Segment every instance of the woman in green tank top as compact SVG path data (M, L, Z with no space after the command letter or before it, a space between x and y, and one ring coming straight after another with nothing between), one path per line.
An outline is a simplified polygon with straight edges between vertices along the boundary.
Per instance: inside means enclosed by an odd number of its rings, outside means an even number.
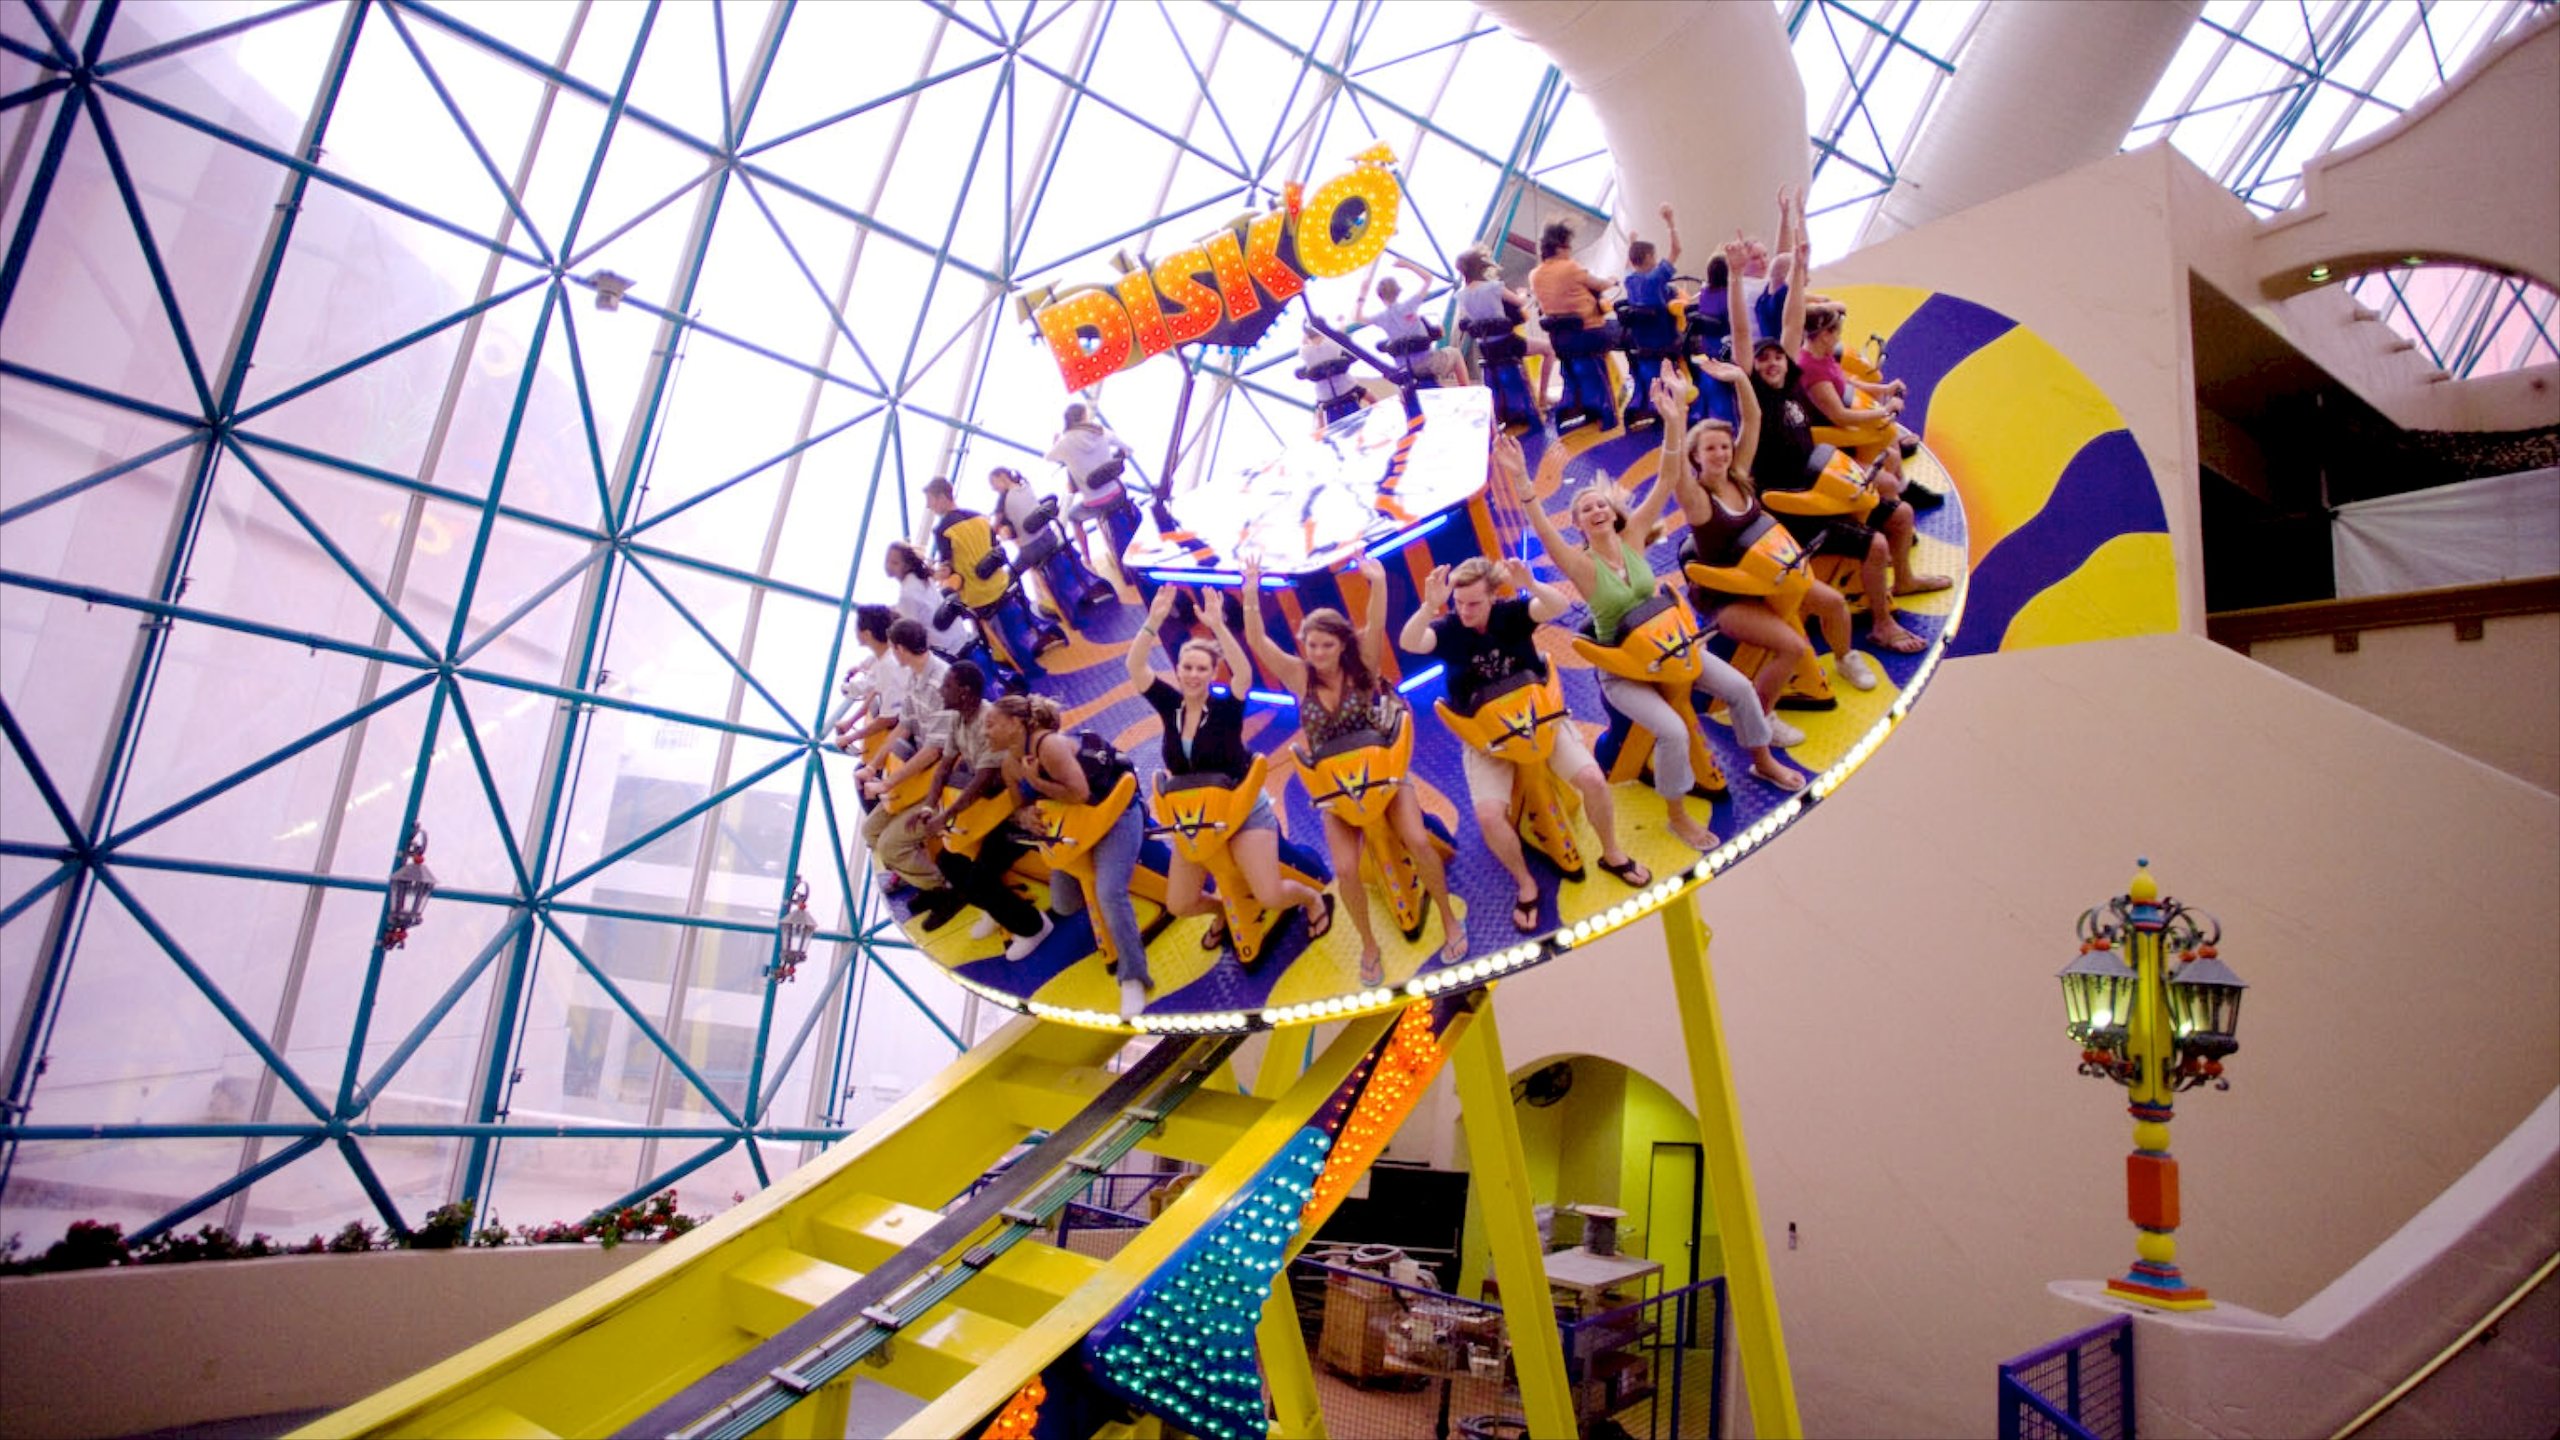
M1550 445L1542 457L1539 482L1530 481L1516 440L1504 435L1495 442L1496 468L1510 473L1524 510L1552 560L1583 597L1591 613L1595 638L1606 644L1617 643L1625 616L1662 590L1641 545L1667 507L1676 501L1685 510L1701 501L1686 460L1686 415L1694 390L1669 363L1651 386L1655 412L1663 418L1663 445L1658 480L1633 512L1628 512L1605 477L1575 493L1567 513L1584 543L1568 541L1535 497L1561 474L1563 447ZM1653 735L1654 787L1666 806L1669 830L1702 852L1715 846L1717 837L1689 813L1688 802L1694 779L1689 754L1688 723L1664 688L1605 673L1599 679L1609 704ZM1749 681L1713 654L1704 654L1700 685L1729 706L1738 742L1753 755L1755 775L1783 790L1802 787L1803 775L1772 755L1766 716Z

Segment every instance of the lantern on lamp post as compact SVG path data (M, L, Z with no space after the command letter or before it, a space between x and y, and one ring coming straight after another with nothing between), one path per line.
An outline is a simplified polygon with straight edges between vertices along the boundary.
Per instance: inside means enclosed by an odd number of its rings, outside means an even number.
M785 910L778 924L779 954L767 973L773 979L786 982L795 979L798 966L805 960L817 925L807 906L809 887L803 878L795 875Z
M423 911L437 884L435 877L424 863L427 846L427 834L421 823L413 826L405 852L406 860L390 876L385 927L379 942L383 949L403 948L409 932L423 923Z
M2173 1094L2208 1083L2227 1091L2223 1060L2237 1050L2236 1026L2243 981L2217 958L2218 921L2163 894L2142 859L2127 894L2084 913L2079 922L2081 954L2058 975L2064 988L2067 1031L2081 1047L2080 1074L2111 1080L2129 1089L2135 1148L2127 1163L2128 1213L2138 1230L2138 1259L2127 1274L2108 1281L2108 1293L2152 1307L2179 1310L2210 1308L2207 1292L2186 1282L2175 1260L2179 1205L2177 1164L2168 1147Z

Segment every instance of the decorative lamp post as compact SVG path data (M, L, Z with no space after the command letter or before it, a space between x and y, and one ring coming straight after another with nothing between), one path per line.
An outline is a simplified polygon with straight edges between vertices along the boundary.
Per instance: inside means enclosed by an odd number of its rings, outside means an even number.
M785 982L795 979L798 966L805 960L817 925L807 906L809 887L803 878L795 875L786 909L778 924L780 951L778 958L768 972L771 978Z
M2168 1147L2173 1094L2208 1083L2227 1091L2222 1060L2237 1050L2236 1019L2245 983L2215 956L2220 927L2213 917L2164 896L2143 859L2127 893L2083 914L2079 922L2082 953L2062 972L2068 1031L2081 1046L2080 1073L2111 1080L2129 1089L2135 1148L2127 1162L2128 1214L2138 1229L2138 1259L2126 1275L2108 1280L2107 1293L2157 1308L2188 1311L2212 1307L2207 1292L2186 1282L2175 1262L2179 1201L2177 1164Z
M423 923L423 911L438 882L424 863L427 846L427 833L420 823L413 826L405 851L406 861L395 870L390 878L386 921L380 944L383 949L403 948L409 932Z

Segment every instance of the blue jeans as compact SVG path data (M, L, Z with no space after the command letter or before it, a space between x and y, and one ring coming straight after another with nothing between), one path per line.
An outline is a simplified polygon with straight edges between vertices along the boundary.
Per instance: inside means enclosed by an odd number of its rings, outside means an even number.
M1117 957L1119 979L1134 979L1150 990L1154 988L1132 898L1133 877L1144 837L1139 804L1134 802L1089 853L1097 884L1102 892L1095 921L1098 927L1107 930ZM1086 900L1076 879L1060 870L1052 875L1052 910L1061 917L1072 916L1085 908Z

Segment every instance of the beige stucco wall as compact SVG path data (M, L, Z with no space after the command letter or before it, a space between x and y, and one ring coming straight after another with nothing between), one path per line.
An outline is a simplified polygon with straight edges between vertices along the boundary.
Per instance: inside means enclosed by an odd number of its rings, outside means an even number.
M2450 623L2362 631L2356 652L2341 654L2327 635L2254 643L2249 658L2547 790L2560 791L2560 613L2487 619L2480 641L2458 641Z
M2016 319L2062 352L2115 404L2158 478L2178 559L2181 622L2200 633L2204 613L2186 272L2173 241L2172 171L2194 167L2162 144L2091 165L1865 249L1816 269L1818 287L1865 283L1914 286L1970 299Z
M1876 762L1775 846L1702 891L1731 1055L1807 1428L1814 1435L1987 1434L1993 1366L2090 1318L2046 1293L2051 1280L2115 1274L2134 1258L2121 1177L2130 1135L2120 1090L2074 1075L2053 974L2070 958L2078 910L2122 891L2137 855L2149 855L2169 892L2221 916L2225 957L2251 984L2230 1091L2187 1096L2174 1129L2186 1187L2182 1255L2194 1280L2235 1303L2281 1315L2330 1283L2468 1170L2560 1080L2560 800L2200 638L2177 634L1954 661ZM1691 1099L1658 935L1641 926L1503 985L1496 1004L1509 1056L1588 1051L1621 1060ZM2259 1433L2307 1433L2323 1418L2259 1419Z
M351 1402L485 1338L622 1267L652 1247L633 1245L615 1248L570 1247L285 1257L0 1279L0 1432L17 1440L132 1434L204 1421L331 1408Z

